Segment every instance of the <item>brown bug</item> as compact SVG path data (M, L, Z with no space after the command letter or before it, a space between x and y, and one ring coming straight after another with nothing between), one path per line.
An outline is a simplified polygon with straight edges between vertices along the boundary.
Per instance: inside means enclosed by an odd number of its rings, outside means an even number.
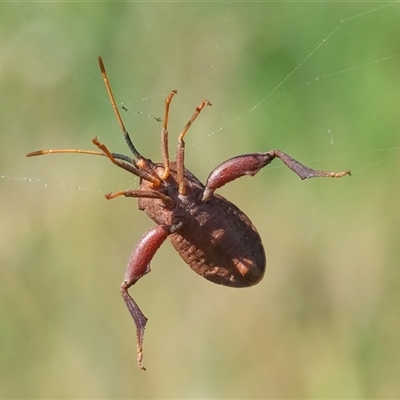
M157 250L168 237L184 261L198 274L215 283L233 287L246 287L256 285L263 277L266 264L266 257L260 236L251 221L239 208L223 197L214 193L216 189L244 175L254 175L277 157L302 179L317 177L329 177L336 178L350 175L350 170L336 173L311 169L279 150L272 150L268 152L241 155L223 162L212 171L204 186L184 165L185 136L189 128L203 108L211 104L207 99L201 102L179 136L175 163L170 161L168 150L168 120L170 103L177 91L173 90L166 99L161 140L162 162L156 163L142 156L134 146L122 120L110 86L102 59L98 57L100 68L110 100L127 144L134 157L110 152L106 146L98 141L97 136L92 142L102 151L71 149L43 150L27 153L27 157L55 153L79 153L105 156L113 163L140 178L140 189L120 191L104 195L108 200L121 196L138 198L138 206L158 225L143 236L135 247L130 257L121 287L121 294L137 328L137 362L140 369L145 369L142 363L143 352L142 347L144 331L147 319L128 292L129 288L150 271L150 263Z

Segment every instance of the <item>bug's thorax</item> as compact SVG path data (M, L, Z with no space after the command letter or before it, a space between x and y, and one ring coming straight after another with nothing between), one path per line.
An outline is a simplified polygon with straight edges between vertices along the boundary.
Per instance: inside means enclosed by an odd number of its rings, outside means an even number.
M138 198L138 206L140 210L145 211L150 218L159 225L172 225L178 221L184 222L198 205L200 201L205 188L203 184L189 171L186 168L184 172L186 187L186 191L185 195L179 195L177 177L176 166L175 162L170 162L170 173L168 178L164 179L160 187L154 188L153 184L143 179L140 181L140 190L160 192L168 196L174 200L174 206L166 204L162 199L142 198ZM164 172L164 168L162 163L154 164L154 169L160 177Z

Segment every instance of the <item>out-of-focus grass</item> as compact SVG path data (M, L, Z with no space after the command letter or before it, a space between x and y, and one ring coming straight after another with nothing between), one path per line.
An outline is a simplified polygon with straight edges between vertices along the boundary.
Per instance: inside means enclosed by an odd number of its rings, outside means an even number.
M399 57L363 66L399 52L397 29L400 9L398 5L367 13L377 5L369 3L242 3L127 3L22 3L1 5L0 128L0 176L1 194L0 215L0 398L118 398L151 398L381 397L399 397L399 234ZM131 177L100 157L64 155L25 159L26 152L44 148L92 148L90 140L96 135L114 151L127 153L104 89L95 58L103 56L116 97L130 110L122 115L140 152L153 159L160 159L159 132L165 94L175 87L179 93L171 105L171 154L178 133L203 96L214 104L205 110L187 134L187 166L204 181L214 165L236 154L280 148L313 168L354 171L351 179L301 181L277 161L252 179L244 178L219 191L241 207L256 224L265 243L268 260L266 277L258 286L243 291L219 287L199 278L185 265L167 242L152 261L152 272L130 290L149 320L144 343L146 374L136 368L135 329L120 297L119 286L129 254L137 240L154 225L129 198L106 202L101 194L124 187ZM268 98L273 101L250 112L339 25L338 30ZM339 23L364 11L365 15ZM90 94L96 84L100 94ZM44 182L31 184L25 178Z

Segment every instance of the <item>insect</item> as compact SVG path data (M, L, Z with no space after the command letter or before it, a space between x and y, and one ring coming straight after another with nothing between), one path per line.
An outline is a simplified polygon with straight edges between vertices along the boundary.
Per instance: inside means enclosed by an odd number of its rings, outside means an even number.
M143 338L147 319L127 290L150 271L150 263L157 250L168 237L184 261L197 273L212 282L231 287L247 287L255 285L263 278L266 264L266 256L260 236L250 219L235 205L223 197L215 193L216 189L244 175L253 176L277 157L302 179L317 177L328 177L337 178L350 175L350 171L332 172L311 169L279 150L242 155L234 157L218 165L210 174L205 185L201 182L184 165L185 146L184 137L192 124L205 107L211 105L208 100L202 101L179 135L175 161L170 161L168 146L168 123L170 103L178 91L174 90L166 97L161 138L162 162L154 162L140 154L132 142L123 122L113 94L102 59L98 57L99 65L108 94L118 122L133 157L112 152L95 137L92 142L100 151L73 149L41 150L29 153L26 157L58 153L79 153L104 156L117 166L139 177L140 181L139 189L113 192L105 195L108 200L121 196L138 198L138 207L157 224L141 238L131 254L120 290L124 301L136 326L137 360L139 368L146 370L142 364L143 350Z

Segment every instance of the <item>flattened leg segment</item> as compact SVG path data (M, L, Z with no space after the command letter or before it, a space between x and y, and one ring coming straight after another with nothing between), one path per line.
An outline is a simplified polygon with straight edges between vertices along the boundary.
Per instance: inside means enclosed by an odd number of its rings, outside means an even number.
M247 175L253 176L277 157L290 169L299 176L302 180L317 177L327 177L338 178L347 175L351 175L350 171L332 172L312 169L304 165L285 153L279 150L273 150L263 153L259 153L247 154L235 157L225 161L216 167L210 174L207 180L206 187L204 191L202 201L208 201L215 190L232 181L242 176Z
M138 365L141 369L146 370L142 364L143 350L143 339L145 327L147 319L128 292L129 287L138 281L142 277L150 271L150 262L156 252L168 236L170 233L170 227L164 225L160 225L147 232L141 239L135 247L132 253L126 269L124 280L121 285L121 293L125 303L135 323L137 331L137 361Z

